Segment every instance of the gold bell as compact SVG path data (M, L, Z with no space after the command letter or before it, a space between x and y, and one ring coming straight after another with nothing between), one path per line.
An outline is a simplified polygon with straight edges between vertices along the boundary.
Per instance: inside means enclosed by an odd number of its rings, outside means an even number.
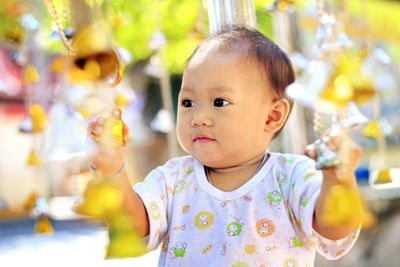
M135 257L140 256L146 253L147 251L146 247L137 232L133 223L132 218L128 215L121 211L119 211L108 215L106 219L108 224L109 232L109 243L107 247L107 251L106 258L118 258Z
M99 135L91 134L92 138L98 142L105 144L108 144L114 146L124 146L126 145L126 141L123 133L124 127L124 125L121 119L121 111L118 109L114 109L110 117L106 118L103 126L103 130L101 134Z
M105 179L97 178L90 181L87 186L83 196L84 200L82 203L75 208L75 211L81 214L101 218L110 213L115 212L121 209L123 202L123 195L119 188L115 185L111 179Z
M386 168L379 171L377 180L376 181L377 184L389 183L393 181L390 174L390 169Z
M32 125L32 132L40 132L44 130L46 122L47 116L41 105L37 104L34 104L29 107L29 113Z
M26 164L29 166L39 167L43 165L43 163L41 159L38 154L37 154L35 150L32 150L29 154L27 159L26 160Z
M106 81L112 87L116 86L120 81L122 77L123 68L116 52L111 48L107 39L102 30L98 25L94 24L77 32L72 45L72 49L75 54L72 60L70 70L70 79L72 83L80 83L89 82Z
M382 133L380 125L378 121L374 120L370 122L369 122L362 132L363 136L367 137L368 138L375 139L375 140L379 138L380 137Z
M322 91L320 97L338 105L345 105L349 102L362 103L367 101L373 97L377 92L372 79L363 75L361 69L361 59L360 57L348 54L349 55L342 55L338 58L335 71L329 80L326 89Z
M29 211L35 207L38 197L38 194L36 192L32 192L28 197L25 202L24 205L24 209L25 211Z
M363 228L367 228L373 225L375 221L374 217L368 209L364 201L358 192L351 189L346 186L342 185L337 185L332 187L327 197L327 198L322 216L322 221L325 225L330 226L339 226L344 224L353 223L361 223Z
M34 232L37 234L50 234L54 233L54 230L52 225L50 221L47 217L43 216L41 216L36 223Z

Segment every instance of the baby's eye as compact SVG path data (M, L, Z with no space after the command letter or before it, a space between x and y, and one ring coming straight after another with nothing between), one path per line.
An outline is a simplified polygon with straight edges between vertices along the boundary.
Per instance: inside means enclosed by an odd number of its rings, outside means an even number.
M221 98L218 98L214 100L214 106L219 107L220 107L230 104L230 102Z
M181 105L184 107L189 108L189 107L193 107L194 105L193 101L186 99L185 99L181 101Z

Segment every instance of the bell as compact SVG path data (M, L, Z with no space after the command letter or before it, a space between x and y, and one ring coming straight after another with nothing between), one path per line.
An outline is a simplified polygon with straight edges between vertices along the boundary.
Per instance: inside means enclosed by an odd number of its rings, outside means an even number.
M382 131L379 122L375 120L371 121L370 121L364 129L363 128L362 135L365 137L377 140L382 134Z
M362 74L361 58L349 54L339 56L336 63L336 68L333 74L329 79L327 87L321 92L320 97L337 105L341 106L345 105L351 101L359 104L370 100L376 93L376 89L373 80Z
M98 142L105 144L108 144L114 146L124 146L126 145L126 141L124 137L123 131L124 127L123 123L121 119L121 111L118 109L114 109L110 117L106 118L103 126L103 130L101 134L99 135L91 134L92 138Z
M27 160L26 159L26 164L29 166L39 167L43 165L43 163L41 159L35 150L32 150L29 154Z
M37 199L38 199L38 194L36 192L32 192L28 197L25 202L24 205L24 209L25 211L29 211L35 207Z
M346 224L351 223L361 223L364 229L372 226L375 221L374 217L368 209L365 203L357 191L355 191L343 185L336 185L331 188L326 200L322 216L322 223L328 226L337 226Z
M107 221L109 229L109 243L107 247L106 258L118 258L135 257L143 255L147 252L146 246L143 244L142 239L138 235L136 231L131 217L126 214L122 212L117 212L112 214L112 216L107 217Z
M122 78L123 67L115 50L111 48L106 37L100 28L96 25L92 25L77 32L72 45L72 49L75 54L72 59L69 76L72 83L81 83L90 82L105 81L112 87L116 86Z
M47 116L41 105L38 104L34 104L29 107L29 113L31 121L32 127L31 131L37 133L35 132L40 132L44 130L46 122Z
M118 187L114 183L111 179L96 178L96 179L90 181L87 186L83 198L83 203L79 204L75 209L76 212L86 215L100 218L104 217L108 213L119 211L122 206L123 202L123 197L122 193Z
M29 65L25 68L24 73L23 81L28 84L33 83L35 83L39 81L39 75L37 70L35 66L31 65Z
M53 234L54 232L53 226L52 225L49 219L45 216L41 216L36 223L34 232L37 234Z
M390 183L393 182L390 172L390 169L386 168L379 171L377 181L376 179L376 184Z

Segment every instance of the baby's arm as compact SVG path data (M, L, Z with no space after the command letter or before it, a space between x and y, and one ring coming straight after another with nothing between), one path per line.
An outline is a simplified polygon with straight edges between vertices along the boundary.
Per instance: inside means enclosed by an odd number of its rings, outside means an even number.
M149 218L145 207L139 195L133 190L124 167L120 173L121 168L124 164L126 152L126 146L115 146L99 143L97 143L97 149L96 153L91 155L90 160L97 172L99 172L103 175L111 177L117 181L117 185L120 191L123 195L123 203L122 208L132 219L136 227L137 232L141 238L148 235L149 231ZM90 124L88 128L89 133L92 135L100 136L103 130L104 120L101 118ZM129 131L125 124L123 124L123 132L124 138L127 136ZM111 116L115 116L112 113Z
M330 226L323 222L324 208L329 197L330 191L335 185L344 185L350 191L352 191L358 195L358 191L356 179L354 172L358 164L361 157L361 148L349 138L346 136L342 136L339 138L334 138L331 143L334 150L347 149L346 153L350 156L344 160L343 158L339 169L338 166L326 168L322 170L323 174L323 180L320 193L316 203L313 220L313 226L314 230L324 237L333 240L338 240L347 236L357 228L360 226L360 221L354 221L354 220L338 225ZM357 206L353 211L355 214L361 211L360 202L356 203L348 203ZM317 156L312 152L306 152L310 157L314 158ZM338 148L340 144L343 148Z

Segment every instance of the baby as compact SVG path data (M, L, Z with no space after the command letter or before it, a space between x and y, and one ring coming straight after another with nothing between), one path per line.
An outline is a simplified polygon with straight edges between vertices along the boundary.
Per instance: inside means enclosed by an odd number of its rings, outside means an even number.
M328 190L334 185L345 183L356 189L354 172L360 157L360 148L352 142L350 149L354 156L339 178L335 167L316 171L314 160L302 155L267 152L269 143L279 132L285 123L293 103L285 97L285 88L294 81L294 74L289 58L275 44L258 31L241 28L232 28L223 31L201 43L186 64L178 102L177 135L180 145L189 155L172 159L151 172L142 183L137 183L131 191L126 173L123 169L126 148L114 148L116 154L111 157L101 149L91 160L96 169L104 173L117 177L124 192L124 208L131 216L140 235L147 238L148 249L155 249L163 242L158 266L314 266L315 250L329 259L336 259L348 251L356 240L359 230L358 223L329 227L320 222ZM98 134L102 131L102 121L97 121L89 126L90 132Z

